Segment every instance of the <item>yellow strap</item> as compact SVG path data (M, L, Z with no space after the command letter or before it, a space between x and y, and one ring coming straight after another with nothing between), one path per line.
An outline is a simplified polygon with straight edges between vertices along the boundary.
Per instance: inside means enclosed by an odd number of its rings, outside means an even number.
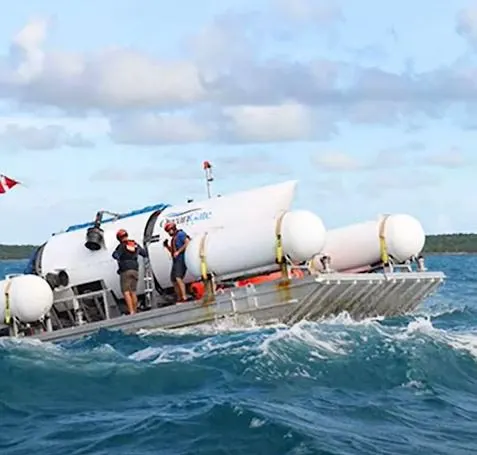
M281 231L283 219L286 213L287 212L282 212L284 213L281 213L277 220L275 229L276 241L276 260L278 264L282 264L284 260L283 248L282 243Z
M276 261L280 266L282 277L283 279L288 280L289 278L283 251L282 238L281 231L283 219L287 212L285 211L280 214L277 220L275 229L276 241Z
M386 241L385 234L386 222L388 219L390 215L386 214L387 215L384 215L380 222L379 230L380 252L380 258L383 264L388 264L389 262L389 258Z
M199 250L200 260L201 262L200 267L202 279L204 280L205 286L205 294L203 299L203 303L207 305L215 300L215 294L214 285L213 281L209 277L208 268L206 258L206 253L205 248L206 244L207 232L202 236L200 243Z
M200 243L199 250L201 275L204 281L208 278L208 269L206 259L205 244L207 236L207 231L202 237Z
M5 324L9 325L11 321L10 297L9 293L12 281L8 280L6 284L4 289L5 305L5 316L4 321L5 319Z
M215 300L215 288L214 283L212 279L207 279L205 282L205 293L202 301L204 305L209 305L209 304L214 302Z

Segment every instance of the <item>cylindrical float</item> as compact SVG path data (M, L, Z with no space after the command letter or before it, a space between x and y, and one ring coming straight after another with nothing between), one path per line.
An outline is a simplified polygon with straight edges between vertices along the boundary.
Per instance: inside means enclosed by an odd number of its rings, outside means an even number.
M324 268L320 260L324 255L330 258L330 268L335 271L349 271L378 263L381 259L383 253L387 254L398 263L402 263L421 252L425 243L425 233L419 221L410 215L404 214L381 215L378 220L365 222L328 230L326 236L326 242L321 254L312 260L312 266L322 272Z
M53 304L53 291L47 282L39 276L33 275L19 275L0 281L0 320L4 322L7 295L9 304L11 316L25 323L38 321L49 312Z
M192 239L186 251L186 262L190 276L194 279L201 278L204 262L208 273L212 273L218 276L237 276L246 271L274 265L277 253L277 234L281 235L283 254L288 256L292 261L299 263L310 259L316 254L320 253L325 243L326 235L326 230L320 218L311 212L304 210L295 210L284 214L274 219L259 220L232 227L210 231Z
M178 227L184 229L189 235L194 236L208 229L221 228L229 224L249 223L253 220L270 219L280 212L288 209L292 202L297 182L288 181L283 183L266 186L178 206L168 206L164 204L153 209L149 208L129 214L122 214L119 219L106 220L101 223L102 239L96 238L99 234L95 232L95 244L101 244L101 248L88 248L87 244L91 243L91 231L92 223L71 227L67 231L53 235L38 252L38 258L34 263L32 272L44 277L49 273L54 274L64 270L69 286L75 286L101 280L118 298L122 297L116 261L112 258L112 254L117 245L116 233L118 229L125 229L131 238L143 245L144 241L152 237L156 238L157 243L152 243L148 249L153 274L161 287L165 288L173 286L170 280L171 259L169 254L163 246L163 240L170 237L163 231L163 226L167 220L174 220ZM139 259L139 279L137 291L138 295L144 293L144 277L143 261Z

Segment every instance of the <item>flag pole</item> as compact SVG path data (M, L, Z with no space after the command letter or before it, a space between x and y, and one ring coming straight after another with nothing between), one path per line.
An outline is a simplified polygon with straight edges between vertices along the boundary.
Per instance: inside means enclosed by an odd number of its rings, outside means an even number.
M214 180L212 174L212 166L210 162L208 161L204 161L203 166L203 168L205 172L206 185L208 198L210 199L211 197L211 182Z

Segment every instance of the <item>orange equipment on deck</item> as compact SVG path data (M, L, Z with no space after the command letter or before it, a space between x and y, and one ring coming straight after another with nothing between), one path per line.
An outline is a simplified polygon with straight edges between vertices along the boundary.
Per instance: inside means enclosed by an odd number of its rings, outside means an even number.
M251 284L256 285L272 281L280 280L282 277L281 271L271 273L252 277L237 281L235 284L238 287L242 287ZM291 269L291 276L294 278L303 278L304 274L302 270L298 269Z
M236 287L243 287L249 284L257 285L273 281L277 281L281 279L282 275L281 271L277 271L272 273L254 276L241 280L239 280L234 283ZM190 292L193 296L195 300L199 300L203 298L205 294L205 286L204 282L200 281L196 281L189 285ZM304 274L302 270L298 269L292 269L290 274L292 278L303 278Z
M190 284L190 291L193 296L195 300L200 300L205 294L205 286L204 282L200 281L197 281Z

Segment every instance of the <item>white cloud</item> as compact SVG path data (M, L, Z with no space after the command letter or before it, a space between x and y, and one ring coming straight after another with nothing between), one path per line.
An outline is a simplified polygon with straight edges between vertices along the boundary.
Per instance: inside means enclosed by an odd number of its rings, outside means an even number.
M126 197L116 201L110 201L108 206L113 207L115 211L128 211L136 207L148 205L162 200L168 203L183 203L189 198L204 198L205 186L203 173L191 171L190 166L172 167L167 167L162 160L158 160L158 164L149 166L131 166L126 169L119 167L111 167L99 169L89 177L89 181L99 185L104 184L106 189L116 184L119 189L129 185L137 188L137 192L127 192ZM147 196L138 199L142 185L148 189Z
M205 81L218 75L224 67L231 67L241 63L245 63L250 57L250 49L252 45L251 38L246 32L245 24L249 24L253 17L233 14L222 14L214 18L212 22L203 27L193 36L187 40L187 47L192 56L192 60L196 62Z
M378 122L388 125L393 125L400 121L401 117L399 103L393 102L391 101L377 102L373 100L367 100L351 105L346 111L346 116L350 122L360 124L374 124Z
M49 116L41 115L35 116L30 113L29 115L18 115L0 116L0 129L5 129L9 125L16 125L22 128L34 127L39 128L44 128L53 125L61 127L70 132L79 133L86 136L102 136L108 133L109 129L109 121L103 117L67 117L63 115L59 116Z
M438 166L446 168L456 168L460 167L465 166L466 162L465 158L461 150L455 147L454 147L447 151L435 154L430 154L422 159L422 163L425 165Z
M464 166L468 164L462 151L454 146L444 153L428 152L422 142L413 141L404 144L380 150L375 156L367 159L358 159L349 154L340 151L326 152L319 152L313 156L313 162L320 170L329 172L354 171L365 171L371 174L370 178L374 179L374 172L381 170L396 170L400 169L406 172L405 168L413 170L412 175L419 168L418 184L412 183L416 179L412 178L390 176L386 173L382 183L388 188L395 188L402 187L402 182L406 181L411 187L418 186L427 186L434 185L436 181L434 175L422 171L420 167L431 166L450 168L455 168Z
M110 167L101 169L92 174L89 181L106 182L128 182L132 181L139 182L144 182L168 180L184 180L193 181L199 178L189 171L191 169L182 167L178 168L168 168L161 166L160 168L150 167L145 167L133 168L129 167L126 169L119 167ZM202 180L202 175L200 177Z
M193 103L201 100L205 93L201 85L198 70L192 63L183 61L171 62L162 62L136 52L119 49L102 52L97 58L86 62L85 76L89 70L90 82L86 88L97 105L115 108L137 106L143 107L154 106L169 106Z
M357 170L363 168L363 164L361 163L353 157L345 153L338 151L330 152L321 153L317 154L314 158L314 162L317 167L321 170L326 171L336 172L345 171L352 171Z
M379 198L390 192L398 192L400 193L438 187L443 183L441 177L433 173L420 171L417 173L401 172L372 174L366 177L366 180L361 183L356 189L362 194L368 197ZM399 202L404 202L404 198Z
M46 49L44 43L48 21L33 20L21 30L13 41L11 55L5 58L0 73L0 95L25 102L57 106L69 111L99 109L107 113L117 109L189 107L206 101L219 107L230 105L268 105L291 103L313 107L335 108L335 114L353 121L385 121L415 112L433 115L453 102L472 102L477 96L477 88L472 75L476 69L470 66L462 71L452 67L420 73L409 71L399 73L326 59L318 59L299 62L282 58L259 60L254 52L257 43L250 44L241 29L248 26L232 19L224 19L198 34L189 59L167 60L125 48L107 48L91 53L59 52ZM305 12L313 2L300 0L301 3L286 1L287 5Z
M0 143L9 147L33 150L49 150L64 146L78 148L89 148L94 146L93 142L85 137L80 133L68 133L62 126L52 125L42 127L28 126L20 126L13 124L7 124L0 132Z
M166 107L196 102L201 100L205 94L201 84L198 70L192 62L184 61L165 61L128 49L114 48L104 49L92 54L53 52L44 50L43 45L47 29L47 21L38 19L28 23L17 35L13 41L12 52L15 64L9 67L5 65L0 73L0 87L4 97L14 97L22 101L56 106L65 109L112 109L138 107Z
M337 2L330 0L273 0L272 3L277 9L289 19L301 21L311 21L316 22L322 25L328 23L333 22L342 18L341 10Z
M245 175L258 174L272 174L278 176L283 176L290 177L290 169L282 163L280 162L279 157L261 152L257 152L252 155L246 154L238 156L222 156L217 158L214 162L220 170L221 174L241 177Z
M377 153L374 162L371 166L372 168L379 169L394 168L403 166L407 164L406 156L404 154L394 153L390 151L386 150L382 150Z
M456 23L456 31L469 41L473 45L477 45L477 2L473 1L475 2L458 12Z
M121 117L111 121L111 136L113 140L118 143L141 145L184 144L203 141L208 139L211 133L207 130L206 126L201 125L193 119L189 117L174 115L158 115L150 113Z
M54 106L69 114L99 113L111 119L112 138L119 142L146 144L185 143L201 141L266 142L327 139L343 120L353 123L382 124L411 124L415 116L436 118L454 104L473 105L477 99L476 68L470 64L451 65L420 73L409 69L397 72L324 58L297 61L288 57L265 58L255 51L261 44L248 36L248 15L238 16L229 14L220 17L189 40L187 51L191 54L181 59L171 60L125 48L113 47L86 53L51 50L45 44L49 23L46 19L33 19L12 38L10 54L0 60L0 99L17 101L22 108ZM339 17L339 9L334 2L315 2L311 0L275 0L275 6L290 18L326 22ZM466 9L456 20L461 34L474 37L476 12ZM164 113L173 110L184 110L187 115L182 112Z
M18 58L17 75L16 83L28 82L40 74L44 67L44 54L41 49L46 37L47 32L48 22L45 18L35 18L16 34L12 41L12 54Z
M373 162L369 165L369 169L387 169L416 164L420 164L419 159L421 156L421 152L425 150L425 146L422 142L416 141L411 141L400 145L388 147L381 150L377 153Z
M110 167L101 169L90 175L90 181L107 182L122 182L131 181L144 182L170 180L175 181L180 180L182 187L183 181L196 182L204 182L204 175L202 168L202 161L198 156L183 154L178 156L172 152L166 152L160 154L160 160L156 166L130 167L126 169L119 167ZM241 178L245 175L258 174L272 174L276 176L283 176L290 177L290 170L276 155L258 151L253 153L245 153L238 156L220 154L212 161L213 173L218 175L220 181L224 175L229 179L235 177Z
M210 110L192 115L176 114L155 114L147 113L121 116L114 118L111 122L111 137L115 142L139 145L153 145L190 143L204 141L228 143L245 143L278 142L308 140L325 137L332 130L328 126L319 122L319 118L307 107L296 103L286 103L281 105L261 106L240 106L225 108L221 110Z
M227 130L236 141L253 142L294 141L312 138L314 128L312 112L309 109L296 103L285 103L285 104L273 106L242 106L229 108L224 111L224 115L227 119Z

